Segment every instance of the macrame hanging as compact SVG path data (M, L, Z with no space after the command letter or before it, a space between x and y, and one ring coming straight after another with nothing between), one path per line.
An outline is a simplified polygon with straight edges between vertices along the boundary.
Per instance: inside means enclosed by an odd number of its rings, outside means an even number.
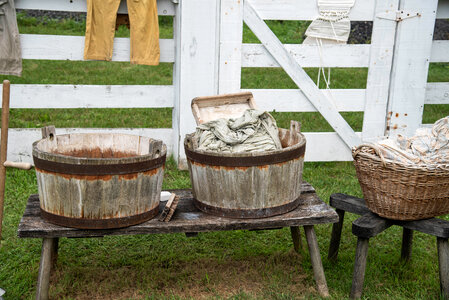
M350 24L349 15L350 9L354 6L355 0L318 0L317 2L320 16L312 22L305 32L306 38L302 44L315 44L317 45L320 57L320 68L318 74L317 86L319 84L321 72L327 88L329 90L330 80L330 68L328 71L328 77L326 78L324 70L324 63L322 53L322 44L335 44L346 43L348 39L350 31Z
M319 38L324 43L346 43L348 39L350 31L350 21L348 15L356 0L318 0L319 13L320 13L319 17L313 21L306 31L307 38L305 39L304 43L316 43L315 39Z

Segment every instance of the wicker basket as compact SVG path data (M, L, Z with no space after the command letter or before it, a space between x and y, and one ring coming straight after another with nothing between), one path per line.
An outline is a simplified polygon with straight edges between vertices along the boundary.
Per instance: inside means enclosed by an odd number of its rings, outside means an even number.
M409 165L388 160L384 158L378 148L373 145L361 145L352 151L357 175L367 205L370 210L379 215L386 218L398 220L416 220L429 218L449 213L449 164L427 165Z

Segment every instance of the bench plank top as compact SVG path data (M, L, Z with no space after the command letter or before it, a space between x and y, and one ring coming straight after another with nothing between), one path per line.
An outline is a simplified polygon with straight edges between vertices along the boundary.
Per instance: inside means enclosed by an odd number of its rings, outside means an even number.
M284 214L267 218L253 219L235 219L220 217L204 213L194 206L191 190L171 190L180 197L178 206L170 222L158 222L158 216L141 224L117 229L103 229L89 230L64 227L49 223L41 218L40 213L39 198L37 194L30 196L23 216L18 227L18 237L23 238L84 237L98 237L108 235L126 235L160 233L182 233L248 229L266 229L284 227L311 225L338 222L338 215L316 195L315 191L311 185L305 182L302 185L301 204L294 210ZM166 201L160 203L160 212L162 212Z

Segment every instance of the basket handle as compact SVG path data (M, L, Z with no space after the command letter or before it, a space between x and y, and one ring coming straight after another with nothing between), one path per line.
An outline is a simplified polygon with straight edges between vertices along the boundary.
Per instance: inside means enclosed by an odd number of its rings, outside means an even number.
M378 156L379 156L382 163L385 168L386 164L386 161L384 156L378 145L374 144L361 144L352 149L352 155L354 160L361 151L362 147L367 147L373 149Z

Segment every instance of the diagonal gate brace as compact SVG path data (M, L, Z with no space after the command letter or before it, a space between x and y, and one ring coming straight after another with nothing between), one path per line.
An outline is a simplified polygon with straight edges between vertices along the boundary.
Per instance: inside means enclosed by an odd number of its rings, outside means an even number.
M253 32L259 39L268 51L301 90L307 98L323 116L347 145L350 148L361 144L361 140L349 125L343 118L333 104L327 97L316 85L303 69L286 49L276 36L265 23L252 6L249 0L245 0L244 5L244 21Z

